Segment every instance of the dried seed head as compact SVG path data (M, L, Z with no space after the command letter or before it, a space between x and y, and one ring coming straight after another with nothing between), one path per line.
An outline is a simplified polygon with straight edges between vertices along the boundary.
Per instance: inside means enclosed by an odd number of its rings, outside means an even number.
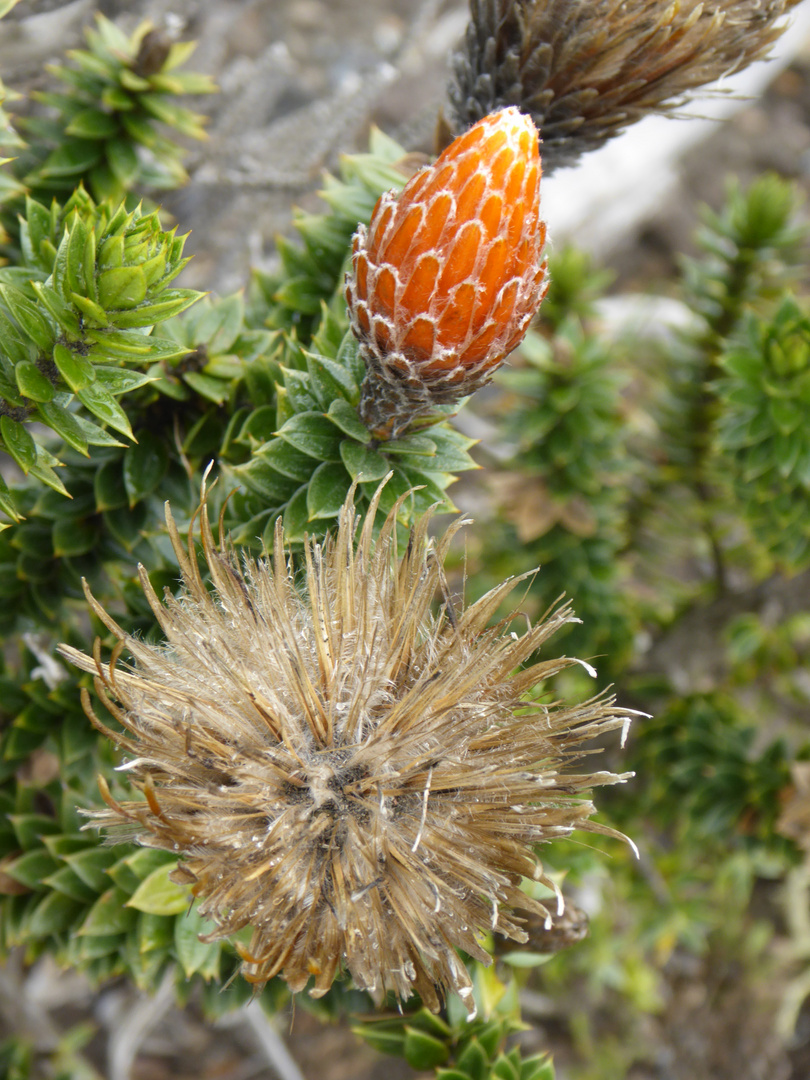
M352 270L347 278L346 294L351 320L369 370L360 405L361 417L378 437L396 436L415 418L440 404L458 401L486 382L494 368L520 343L546 291L545 266L541 259L546 227L539 215L540 164L537 132L531 120L512 107L483 119L453 142L432 165L415 174L400 194L388 191L377 203L368 230L362 225L354 236Z
M471 17L464 45L454 59L455 75L448 92L453 113L449 131L461 130L495 110L513 104L529 113L542 134L544 169L547 175L557 167L572 164L581 154L597 147L650 112L677 109L699 88L764 57L784 28L774 25L799 0L726 0L708 5L699 0L495 0L470 0Z
M167 642L156 646L127 635L90 596L90 604L132 659L107 663L63 645L62 653L81 669L95 674L98 693L125 731L112 732L91 716L128 757L123 767L147 799L117 803L105 792L108 809L94 813L94 824L137 839L144 845L183 853L176 880L191 884L202 914L219 924L210 941L252 926L252 943L243 953L243 974L259 987L279 973L298 992L313 978L312 995L324 995L341 968L379 1001L389 990L403 1000L416 991L435 1010L447 990L457 990L472 1013L471 981L456 949L488 962L479 940L484 930L526 942L526 931L516 909L548 917L546 909L519 889L523 877L545 880L534 847L578 828L610 832L588 820L594 809L584 790L625 779L615 774L570 772L586 741L627 721L603 695L573 707L527 703L528 690L575 661L555 658L520 668L571 615L564 605L521 636L487 622L517 581L508 581L460 613L431 611L447 549L460 521L434 543L428 537L428 517L418 521L404 555L397 552L394 506L376 543L372 537L379 490L358 534L351 494L342 510L338 531L324 543L307 542L305 589L298 588L279 524L272 563L243 561L215 546L203 504L202 545L214 589L205 588L191 540L185 549L169 513L168 526L183 576L182 594L158 600L143 569L140 580Z

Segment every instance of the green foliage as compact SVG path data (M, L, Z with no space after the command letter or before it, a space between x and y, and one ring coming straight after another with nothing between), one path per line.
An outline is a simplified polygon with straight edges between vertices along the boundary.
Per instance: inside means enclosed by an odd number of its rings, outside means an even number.
M804 672L810 658L810 612L803 610L775 621L766 621L753 612L747 612L732 619L725 628L726 655L731 669L731 683L735 686L750 686L765 682L777 689L783 701L796 703L799 710L803 710L810 695L804 679Z
M692 328L661 359L669 365L669 380L661 401L660 423L670 468L690 486L702 489L706 482L718 408L713 383L723 373L719 358L745 315L754 312L765 313L783 290L801 278L801 265L807 254L808 226L797 221L798 196L794 185L767 173L743 192L735 183L729 186L726 204L718 215L706 209L696 240L703 253L699 258L683 258L682 296L691 313L698 316Z
M798 215L798 196L794 185L768 174L743 191L732 184L725 207L717 215L706 211L697 239L703 255L685 261L679 297L692 318L686 326L650 339L637 338L631 344L640 362L632 377L640 390L640 415L630 448L639 465L627 509L627 552L637 552L644 585L656 593L656 620L671 617L690 593L694 599L706 590L722 595L733 572L752 582L772 570L779 546L782 564L801 565L801 526L793 525L791 538L782 544L764 521L763 487L756 487L752 456L783 485L780 469L786 469L782 438L759 437L764 417L754 417L766 404L753 402L752 365L744 360L734 371L726 367L726 357L751 352L750 334L773 318L787 286L800 284L810 231ZM750 543L750 530L758 515L762 544ZM689 567L696 562L702 569L698 575ZM779 453L766 462L778 445Z
M719 693L692 695L673 699L644 724L637 737L631 738L627 765L644 778L637 802L625 807L621 815L629 822L637 814L667 831L674 830L679 842L713 841L724 847L732 841L768 845L776 851L789 851L791 847L777 836L775 827L781 808L781 794L790 786L790 752L785 740L772 741L765 749L757 746L759 731L732 697ZM676 821L672 819L672 805L680 807Z
M612 271L594 266L592 258L588 253L569 245L553 253L550 262L550 277L548 290L541 309L542 324L555 332L559 330L562 323L575 317L581 322L591 319L595 316L595 304L603 295L615 277Z
M246 417L232 444L249 449L250 459L226 472L247 488L248 497L237 496L232 506L243 524L234 532L238 543L249 543L259 535L265 547L272 548L275 519L283 513L285 533L291 542L301 541L306 533L322 533L333 523L352 483L359 484L355 502L361 514L381 481L389 472L393 474L380 500L380 515L385 515L400 496L412 491L400 513L405 523L436 503L448 505L444 490L454 480L453 472L476 467L466 452L473 443L445 423L435 423L445 415L438 411L433 423L393 441L377 445L356 412L364 370L357 343L344 324L324 309L321 325L308 350L293 350L288 340L285 359L294 361L295 367L279 362L276 404L259 407Z
M704 208L702 226L695 237L703 257L682 259L684 291L691 311L701 316L704 326L699 340L704 349L717 351L747 309L756 308L776 296L798 276L807 253L807 227L797 223L798 194L795 186L773 174L764 174L744 192L736 182L729 185L725 204L719 214Z
M47 1075L54 1080L101 1080L100 1075L82 1055L82 1048L93 1036L93 1026L88 1024L78 1024L59 1038L57 1046L44 1054L34 1038L15 1035L0 1044L0 1074L6 1080L35 1080L42 1075L42 1068L47 1069Z
M742 962L740 942L746 940L746 978L759 987L775 966L767 950L774 928L749 910L756 891L775 888L797 862L797 847L779 832L780 815L791 790L791 765L808 754L802 725L806 710L807 612L786 615L778 573L805 569L810 513L803 484L803 396L808 353L806 311L784 288L801 288L808 228L797 222L795 188L767 176L744 192L732 187L727 205L716 215L707 214L698 240L704 254L685 263L680 298L693 317L684 330L604 332L597 299L606 282L591 271L587 257L564 253L558 286L516 361L500 375L502 436L512 454L499 454L489 487L498 511L468 552L469 591L539 565L527 588L526 609L531 617L565 590L585 624L570 631L564 648L578 656L605 653L595 663L619 687L619 697L654 716L637 718L621 766L637 773L631 784L602 796L606 815L642 847L642 872L621 854L606 873L594 859L556 848L548 857L575 899L598 892L602 906L586 941L530 976L553 1000L586 1064L571 1074L587 1080L625 1074L645 1058L643 1013L659 1013L674 993L666 963L673 956L722 956L728 964ZM762 607L770 583L775 587L774 609Z
M589 261L568 251L562 254L563 270L548 335L530 331L520 349L522 364L501 371L496 381L509 392L505 431L515 455L503 463L505 477L493 487L504 521L499 530L488 532L477 579L489 585L509 574L541 568L528 584L533 613L538 615L563 592L572 598L582 625L568 629L565 636L566 648L584 657L607 653L606 663L619 664L629 647L633 615L621 593L623 570L619 553L625 541L624 510L631 473L625 433L626 420L620 392L627 377L616 362L616 350L606 342L591 319L581 318L591 310L597 291L607 279L591 269ZM553 282L557 263L552 259L550 271Z
M200 943L198 935L208 929L192 906L192 898L168 880L168 872L176 861L168 853L121 845L103 848L94 834L82 830L81 810L97 801L93 793L97 771L109 769L109 755L90 727L79 702L76 678L48 656L45 643L29 642L35 651L26 659L21 679L8 669L0 672L0 726L3 730L0 753L2 823L0 827L0 891L6 894L0 910L0 950L23 946L34 956L47 949L63 964L83 969L94 981L125 973L144 989L152 989L166 967L177 965L178 979L208 982L232 972L237 957L222 945ZM59 776L46 782L27 782L19 770L23 761L40 762L37 772L47 771L49 762L58 761ZM50 662L43 675L31 662L44 656Z
M445 1016L437 1016L422 1008L393 1017L367 1019L352 1030L379 1052L404 1058L413 1069L421 1071L436 1069L436 1080L554 1080L554 1066L546 1054L524 1058L517 1046L506 1050L506 1039L526 1026L521 1022L516 982L504 985L493 971L476 964L473 968L475 998L480 1015L470 1022L463 1007L459 1011L451 999Z
M810 318L792 297L786 297L770 320L749 315L738 335L730 341L719 362L726 374L714 387L722 406L716 429L717 445L722 454L719 465L730 476L734 494L755 535L780 564L795 571L810 562L810 436L806 421L810 400Z
M186 350L174 340L151 335L152 326L182 311L200 296L192 290L167 288L188 260L181 258L185 239L162 231L156 212L149 214L96 204L80 189L62 210L55 202L49 211L29 197L21 227L21 241L31 281L15 270L0 270L0 325L4 332L0 349L0 437L3 447L20 469L66 495L68 491L54 468L61 463L42 441L35 440L26 426L34 421L52 430L67 446L87 457L90 446L106 447L123 445L107 428L134 440L131 422L117 399L145 385L151 378L142 367L182 355ZM7 489L0 489L0 506L15 521L20 516Z
M83 969L94 981L125 973L142 989L152 989L169 965L177 964L182 977L211 981L233 966L233 954L224 960L221 945L200 943L198 934L210 929L192 909L192 898L168 882L167 875L175 861L168 853L126 846L106 849L80 829L82 822L75 809L76 802L86 803L75 782L66 788L58 782L36 790L20 786L15 803L5 806L8 824L0 836L7 899L0 920L0 942L4 949L25 945L39 953L45 947L60 963ZM47 805L51 813L35 812Z
M196 398L220 407L232 399L235 381L245 378L248 382L247 392L253 404L259 404L268 388L262 385L263 358L269 354L275 335L265 329L249 329L245 324L245 305L241 292L218 300L207 297L181 318L170 320L163 329L181 348L172 355L163 356L147 371L153 380L152 389L177 401L188 402ZM201 428L190 436L191 443L183 449L194 453L203 435ZM219 443L214 443L209 434L207 451L213 453Z
M176 188L188 179L181 163L182 152L174 133L197 139L204 139L203 116L175 103L178 95L210 93L217 89L207 76L176 71L193 53L194 43L172 43L148 22L141 23L129 38L101 14L96 15L97 27L86 30L88 49L69 52L70 65L57 65L50 70L62 85L59 91L39 91L32 96L50 111L51 116L22 117L16 122L31 144L15 165L15 176L42 201L64 197L84 181L96 200L118 202L132 190Z
M17 180L6 167L14 158L0 156L0 250L11 240L5 226L9 224L4 219L4 205L19 203L25 192L24 185ZM9 90L0 79L0 152L5 153L16 153L26 145L12 125L12 118L4 107L5 103L20 100L20 95ZM0 19L4 12L0 4Z

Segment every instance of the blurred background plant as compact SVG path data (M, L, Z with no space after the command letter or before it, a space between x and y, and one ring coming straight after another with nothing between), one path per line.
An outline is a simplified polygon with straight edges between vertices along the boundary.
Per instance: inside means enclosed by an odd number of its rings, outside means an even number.
M322 41L361 42L360 16L347 4L339 34L323 5L289 4L288 21L251 3L234 13L191 13L191 30L203 37L201 69L223 71L224 105L210 97L212 145L195 150L207 127L185 96L211 93L212 79L186 70L193 49L170 20L153 26L113 2L74 17L85 38L51 69L0 89L0 239L0 597L4 647L0 661L0 945L9 958L0 973L0 1076L29 1077L267 1076L301 1077L274 1025L290 1004L285 985L274 980L252 1004L232 946L199 941L207 925L168 876L176 860L167 852L99 844L76 810L100 805L95 775L106 775L115 798L127 797L114 752L92 729L78 701L82 677L55 657L59 641L86 650L92 636L80 579L129 631L160 640L134 568L143 563L154 589L176 588L177 566L162 523L167 498L182 530L196 510L202 469L214 458L223 477L211 499L237 489L224 511L233 542L255 552L271 545L277 516L294 544L333 525L350 482L361 479L360 507L393 466L386 506L415 483L423 487L402 512L403 529L429 504L455 505L476 512L447 584L471 601L510 575L539 569L523 585L522 609L532 624L564 592L582 620L554 638L560 651L586 659L627 705L653 716L634 725L625 754L601 744L607 767L638 772L634 783L601 793L600 816L639 843L639 861L617 841L583 834L544 852L544 865L571 903L554 926L530 925L530 944L510 951L499 940L493 969L470 963L479 1018L469 1025L456 998L436 1017L418 1006L377 1016L367 996L342 984L316 1003L302 995L291 1040L307 1077L434 1075L442 1080L804 1078L809 1066L808 701L810 515L808 221L799 154L810 152L810 66L805 55L783 78L782 96L798 113L789 164L777 139L711 195L693 232L660 230L606 263L572 244L551 248L549 292L531 332L497 377L452 419L438 409L429 428L374 446L356 412L364 370L342 296L352 234L385 189L400 188L429 155L449 45L454 66L437 145L497 106L519 104L546 130L548 172L582 157L652 110L667 110L729 67L745 65L766 51L787 3L719 5L726 12L638 0L620 60L645 76L627 84L599 19L574 20L582 5L484 0L469 5L424 4L404 21L390 4L369 49L379 55L354 85ZM257 216L307 190L324 161L332 168L268 254L256 242L250 281L235 272L235 252ZM595 684L585 667L555 677L555 696L584 699ZM9 41L37 6L6 4ZM415 56L422 55L424 116L412 105ZM670 74L659 81L648 65L663 46ZM362 126L373 102L386 133ZM363 151L333 160L362 133ZM350 1024L371 1054L345 1042ZM316 42L303 80L295 63ZM374 101L400 71L399 92ZM176 1003L170 1042L160 1024ZM261 54L251 43L260 30L271 38Z

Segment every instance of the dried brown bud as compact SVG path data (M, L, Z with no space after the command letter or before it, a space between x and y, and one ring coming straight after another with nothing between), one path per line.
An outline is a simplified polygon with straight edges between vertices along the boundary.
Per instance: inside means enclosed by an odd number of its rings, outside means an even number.
M298 992L313 978L312 995L324 995L341 968L379 1001L389 990L403 1000L416 991L433 1010L448 990L456 990L473 1012L470 977L456 950L488 962L480 937L485 930L526 942L521 910L547 918L548 911L519 888L524 877L545 881L535 846L579 830L611 831L589 820L594 808L584 791L625 778L606 772L571 772L588 740L627 721L604 695L574 706L527 701L530 689L576 661L564 657L521 667L572 614L562 605L520 636L488 621L517 583L512 578L460 613L431 610L448 547L460 521L435 542L428 538L428 516L417 522L404 554L397 551L395 505L376 541L372 538L379 490L359 531L351 495L342 509L338 532L323 543L307 542L305 590L298 587L279 524L271 563L237 560L232 552L216 548L203 504L202 546L213 589L203 582L192 541L184 545L168 512L166 521L183 577L182 594L158 599L141 568L143 589L166 637L165 645L152 645L126 634L91 596L92 609L121 643L110 663L62 646L63 655L96 677L97 692L124 729L116 733L94 720L126 753L125 770L146 798L118 803L106 793L107 809L94 814L94 823L154 847L183 853L177 879L191 884L201 913L219 924L209 941L253 927L252 944L242 951L244 976L259 986L279 974Z
M566 898L564 911L560 914L552 913L550 918L541 918L535 913L530 913L525 919L524 927L529 938L524 947L526 951L549 954L561 951L579 943L589 935L589 918L586 912L571 900ZM496 936L494 940L494 951L497 956L515 951L515 946Z
M145 79L162 71L171 51L172 39L165 31L157 28L152 28L146 33L141 41L138 52L133 62L133 72Z
M649 112L670 111L682 106L695 90L764 57L784 28L774 25L799 0L725 0L710 5L695 0L519 0L470 0L471 17L464 46L455 57L455 76L449 90L453 115L450 130L461 130L493 111L513 104L531 115L542 136L544 173L574 162L582 153L598 147Z

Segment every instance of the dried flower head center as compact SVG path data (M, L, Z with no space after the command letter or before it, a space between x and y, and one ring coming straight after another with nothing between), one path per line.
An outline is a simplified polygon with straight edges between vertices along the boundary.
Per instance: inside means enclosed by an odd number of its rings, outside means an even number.
M298 803L308 808L310 818L321 813L335 818L346 815L365 821L368 816L368 808L361 794L364 780L368 777L368 769L352 761L345 751L330 751L318 756L318 760L299 773L293 773L284 783L284 797L287 802Z

